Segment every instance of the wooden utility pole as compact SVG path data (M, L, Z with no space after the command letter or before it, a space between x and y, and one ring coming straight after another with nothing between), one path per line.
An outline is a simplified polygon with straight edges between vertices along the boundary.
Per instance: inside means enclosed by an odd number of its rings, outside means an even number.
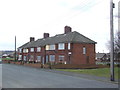
M110 80L113 81L114 81L114 37L113 24L113 11L114 5L113 0L110 0L110 43L111 47L110 52L110 71L111 75Z
M16 35L15 37L15 62L16 60Z

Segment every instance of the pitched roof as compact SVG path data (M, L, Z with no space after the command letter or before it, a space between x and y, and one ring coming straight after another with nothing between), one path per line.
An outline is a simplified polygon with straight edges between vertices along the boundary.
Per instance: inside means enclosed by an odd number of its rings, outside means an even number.
M29 42L21 46L20 48L24 48L33 47L43 46L52 44L63 43L69 43L67 42L74 43L87 43L96 44L96 42L90 39L79 33L75 31L74 32L70 32L66 34L59 34L52 37L45 38L39 39L35 41Z
M96 53L96 57L99 58L101 58L105 55L107 54L104 53Z
M30 42L28 42L19 47L17 48L24 48L26 46L28 46L26 45Z

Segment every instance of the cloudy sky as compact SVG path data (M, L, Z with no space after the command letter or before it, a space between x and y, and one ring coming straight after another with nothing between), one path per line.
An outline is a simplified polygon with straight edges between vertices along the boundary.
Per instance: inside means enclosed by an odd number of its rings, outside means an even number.
M97 42L96 47L96 52L108 52L108 50L106 46L110 38L110 11L110 0L0 0L0 50L14 50L14 39L16 34L17 40L17 47L18 47L27 42L28 42L30 37L35 37L36 40L43 37L43 33L46 32L46 33L50 33L50 36L55 36L53 35L64 33L64 26L68 25L72 27L72 31L77 31L82 34L93 40ZM116 33L118 29L117 30L118 24L117 16L118 10L118 1L120 0L113 0L115 4L114 13L114 32Z

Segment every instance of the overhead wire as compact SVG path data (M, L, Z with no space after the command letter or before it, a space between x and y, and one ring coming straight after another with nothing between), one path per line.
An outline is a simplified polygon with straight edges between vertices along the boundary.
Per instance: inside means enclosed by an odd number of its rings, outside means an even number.
M92 3L97 0L82 0L77 6L75 6L70 9L74 10L75 8L79 7L79 9L78 10L76 10L78 12L74 13L72 15L71 10L70 11L68 11L68 13L65 14L66 14L60 17L56 18L54 21L52 20L45 25L50 25L51 24L51 22L54 22L54 23L52 23L53 24L55 23L55 25L60 25L63 22L71 19L81 14L82 14L88 10L89 10L104 1L103 0L98 0L98 2ZM67 16L68 14L69 16ZM93 4L91 5L91 4ZM70 14L69 13L70 13ZM67 16L67 17L66 16ZM59 20L59 21L58 21Z

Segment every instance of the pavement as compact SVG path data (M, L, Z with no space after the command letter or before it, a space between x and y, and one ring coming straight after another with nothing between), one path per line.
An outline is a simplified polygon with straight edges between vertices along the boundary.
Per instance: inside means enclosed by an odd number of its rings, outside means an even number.
M2 67L2 88L118 88L118 85L119 84L106 81L99 81L102 79L98 80L97 81L98 77L94 77L89 75L77 74L68 72L53 70L55 69L41 69L29 67L18 65L7 64L3 64Z

